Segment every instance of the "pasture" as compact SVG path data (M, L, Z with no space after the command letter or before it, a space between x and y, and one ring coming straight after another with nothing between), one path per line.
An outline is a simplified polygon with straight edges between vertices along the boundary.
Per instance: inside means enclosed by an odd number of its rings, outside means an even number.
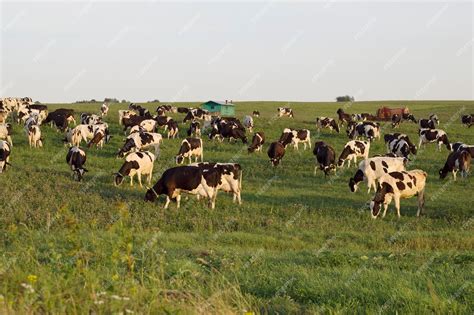
M336 111L343 103L237 102L236 117L240 118L259 109L261 116L255 119L255 131L264 131L266 136L263 152L250 154L242 143L213 142L203 135L205 161L238 162L243 166L242 206L233 205L231 194L219 193L215 209L211 210L193 196L182 199L180 210L173 203L164 211L164 197L152 205L143 201L146 188L130 187L128 179L120 186L114 186L112 174L120 168L122 160L114 157L125 137L118 123L117 109L126 109L127 104L112 104L105 121L109 123L113 137L102 150L88 149L87 173L83 182L74 182L65 159L67 149L62 142L64 135L47 126L42 126L44 148L31 150L21 125L14 126L11 168L0 176L0 313L144 313L148 314L167 313L331 313L473 313L474 309L474 221L474 177L439 180L438 170L444 165L448 152L443 145L440 153L432 143L421 150L406 169L420 168L428 172L425 215L416 218L416 198L401 200L401 219L396 218L393 203L385 219L371 219L368 202L374 194L367 194L365 183L357 193L350 193L348 182L358 168L340 169L327 180L322 172L313 175L315 161L311 150L296 151L289 146L280 166L272 168L266 153L269 142L277 140L285 127L311 130L311 142L322 139L334 147L338 156L348 139L344 128L340 134L323 129L319 135L314 122L317 116L337 117ZM394 101L390 102L356 102L346 109L347 113L374 112L381 106L397 107L407 105L416 118L427 118L430 113L436 113L451 142L460 141L474 145L474 128L464 128L460 122L460 114L474 113L474 101ZM174 160L188 125L180 124L180 139L163 140L160 155L155 162L153 184L167 168L175 165ZM99 112L100 103L90 104L48 104L49 109L72 108L78 112ZM407 133L416 145L418 125L405 121L397 131ZM275 118L278 106L288 106L294 109L295 118ZM387 152L382 137L371 144L370 156ZM158 104L140 104L153 112ZM197 103L178 103L174 106L197 106ZM388 124L381 133L394 132ZM181 122L184 115L170 114Z

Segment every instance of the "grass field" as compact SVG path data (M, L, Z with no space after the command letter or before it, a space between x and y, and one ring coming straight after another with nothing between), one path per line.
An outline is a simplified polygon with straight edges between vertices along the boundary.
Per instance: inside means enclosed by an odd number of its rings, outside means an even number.
M474 313L474 207L474 182L472 178L439 180L438 171L443 165L449 152L443 147L439 153L433 144L420 151L408 169L420 168L428 172L426 209L424 217L416 218L416 198L401 200L401 219L396 218L392 203L387 218L372 220L366 202L373 196L367 194L364 183L358 193L350 193L348 183L356 168L340 171L328 181L321 172L313 176L314 160L311 150L288 150L280 167L272 169L266 154L268 143L277 139L284 127L307 128L312 131L312 141L323 139L334 147L338 155L348 139L344 132L337 134L324 130L318 135L313 122L317 116L336 116L337 103L291 103L296 118L275 118L276 107L289 105L282 102L242 102L237 104L236 116L240 118L258 108L262 116L255 119L256 131L265 131L267 143L262 154L249 154L241 143L214 143L204 138L204 160L239 162L244 168L242 206L234 206L231 195L219 193L215 211L191 197L183 201L178 211L173 203L167 211L163 210L164 198L153 204L143 202L145 188L130 187L127 180L122 186L114 187L112 174L120 168L122 161L114 157L124 138L117 121L117 111L126 105L112 105L107 119L114 137L102 150L88 149L87 173L83 183L74 182L65 159L67 148L62 144L63 135L47 126L42 126L44 149L30 149L21 126L15 125L11 162L14 166L0 176L0 313L157 313L324 313ZM417 118L425 118L432 112L437 114L451 142L462 141L474 145L474 128L461 127L459 115L474 112L474 101L395 101L391 102L356 102L346 109L349 113L374 112L381 104L395 107L406 104ZM164 170L172 166L181 140L165 140L155 165L153 183ZM50 104L49 109L62 107L73 108L78 112L98 112L100 103L92 104ZM406 133L417 143L417 125L406 122L398 130ZM385 153L384 142L380 140L372 144L371 155ZM185 126L181 124L180 137L184 138ZM153 111L157 104L144 104ZM383 132L392 132L389 125Z

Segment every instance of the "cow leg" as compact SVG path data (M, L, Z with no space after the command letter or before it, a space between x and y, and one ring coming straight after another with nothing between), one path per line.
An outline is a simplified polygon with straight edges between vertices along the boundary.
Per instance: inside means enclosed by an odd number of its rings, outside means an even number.
M178 210L180 208L180 204L181 196L179 193L176 197L177 206Z
M373 185L374 187L374 191L376 191L375 182L373 179L369 178L367 178L368 192L369 194Z
M419 144L418 145L418 149L420 149L422 144L422 140L420 136Z
M314 173L312 174L316 175L317 171L318 165L315 165L314 169Z
M394 198L396 210L397 212L397 216L398 218L402 217L400 215L400 197L396 197L396 195Z
M168 195L166 198L165 206L164 204L164 209L167 209L169 205L170 201L170 197Z
M425 201L424 196L424 190L418 193L418 206L417 217L419 217L422 213Z
M130 174L130 185L133 186L133 179L134 175Z
M148 185L152 184L151 183L152 177L152 171L151 169L148 177Z
M452 174L453 172L453 180L456 181L456 175L457 171L453 169Z
M142 186L141 177L141 172L138 172L137 174L138 180L140 187L144 187Z

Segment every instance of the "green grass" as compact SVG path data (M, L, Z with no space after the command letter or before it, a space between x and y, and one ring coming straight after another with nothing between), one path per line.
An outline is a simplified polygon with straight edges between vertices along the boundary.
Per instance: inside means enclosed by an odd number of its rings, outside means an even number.
M386 219L371 220L367 205L370 198L363 187L357 194L350 193L347 182L356 169L338 170L338 175L327 181L322 173L313 176L314 158L311 151L288 149L281 166L272 169L266 155L267 144L278 138L284 127L307 128L312 131L312 142L322 139L334 146L338 155L347 140L345 133L337 134L324 130L318 135L313 121L318 116L333 116L340 103L290 103L296 117L275 119L276 107L288 104L283 102L242 102L237 104L237 118L258 109L263 116L255 119L256 131L264 131L268 140L263 153L248 155L242 144L204 142L204 156L207 161L237 161L244 169L242 207L233 205L231 195L220 192L215 210L211 210L193 197L183 198L181 210L172 204L168 210L163 210L164 198L153 204L143 202L145 188L130 187L127 180L119 187L113 186L112 173L118 170L122 161L114 157L124 137L117 122L117 111L125 105L112 105L107 118L114 136L103 150L88 149L87 174L83 183L74 182L65 160L66 149L62 143L63 135L46 126L41 127L45 140L43 149L30 149L21 126L15 125L11 163L15 166L0 176L0 313L114 313L130 311L137 313L263 313L474 313L474 251L473 220L474 184L472 178L440 181L437 174L448 154L445 148L439 153L434 145L427 145L409 167L428 171L426 211L424 217L416 218L416 198L401 200L401 219L396 218L392 204ZM406 105L417 118L436 112L451 141L474 142L474 128L461 127L459 114L474 113L474 101L395 101L391 102L358 102L347 108L348 112L374 112L381 105L393 106ZM172 166L181 140L165 140L155 165L153 182L166 169ZM100 104L51 104L48 108L68 107L80 112L97 112ZM417 142L417 125L404 122L400 129ZM371 155L386 153L382 139L372 144ZM23 288L22 283L31 285L34 291ZM186 126L180 125L182 140ZM152 110L157 104L145 104ZM197 106L188 103L175 105Z

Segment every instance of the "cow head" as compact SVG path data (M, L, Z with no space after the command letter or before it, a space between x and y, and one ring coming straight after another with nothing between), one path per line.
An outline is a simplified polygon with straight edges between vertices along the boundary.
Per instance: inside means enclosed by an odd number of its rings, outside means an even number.
M121 185L123 183L124 177L123 175L118 172L116 173L114 173L114 185L117 186Z
M443 168L439 170L440 179L445 179L448 173L448 172L447 168Z
M176 164L180 165L183 164L184 160L184 156L182 155L177 155L175 158Z
M157 200L159 196L159 192L156 191L158 190L153 187L146 187L148 188L145 194L144 199L145 202L153 202Z
M387 194L393 193L394 192L392 186L387 183L381 183L383 184L378 184L378 187L375 195L373 200L372 200L370 204L370 208L372 216L373 219L377 218L380 213L382 206L386 204L387 196Z
M89 171L85 168L81 167L82 168L76 168L74 171L73 176L75 180L80 181L82 180L85 173Z

